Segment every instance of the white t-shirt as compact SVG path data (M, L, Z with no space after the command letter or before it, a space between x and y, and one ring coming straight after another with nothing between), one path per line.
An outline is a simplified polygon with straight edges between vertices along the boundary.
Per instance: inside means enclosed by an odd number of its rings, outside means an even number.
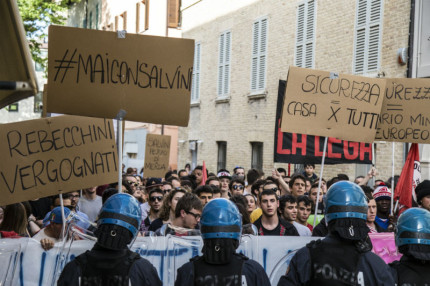
M41 229L37 234L35 234L32 238L40 242L42 239L47 238L52 240L56 243L61 241L60 240L49 236L45 233L45 229L47 228L45 228Z
M94 200L89 200L83 196L79 199L78 206L79 211L85 213L88 217L89 221L94 222L96 220L100 210L102 206L102 199L100 196L96 196Z

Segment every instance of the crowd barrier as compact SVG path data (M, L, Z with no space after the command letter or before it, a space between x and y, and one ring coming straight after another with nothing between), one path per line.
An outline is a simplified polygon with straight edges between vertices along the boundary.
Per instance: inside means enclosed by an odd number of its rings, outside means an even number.
M93 246L94 242L87 240L78 240L73 242L57 243L53 249L46 251L42 249L39 242L28 238L21 238L17 239L0 239L0 285L37 286L55 285L58 278L66 263ZM134 243L132 249L151 262L155 267L164 285L173 285L175 280L178 268L194 256L201 254L202 242L200 236L190 237L182 237L169 236L165 237L138 237ZM272 285L276 285L281 275L285 273L289 262L296 250L304 246L316 237L264 237L245 235L242 239L238 251L260 263L268 275ZM374 251L388 263L399 258L394 243L393 234L378 234L371 236L374 246Z

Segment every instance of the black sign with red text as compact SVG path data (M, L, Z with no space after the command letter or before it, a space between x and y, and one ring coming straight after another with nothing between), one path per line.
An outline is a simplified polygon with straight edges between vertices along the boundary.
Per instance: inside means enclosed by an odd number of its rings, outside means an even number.
M280 126L283 102L285 91L286 81L280 80L279 85L277 107L275 128L274 157L274 162L302 164L306 163L321 164L323 153L324 143L325 137L302 134L282 132ZM329 137L327 144L325 164L344 164L349 163L372 164L372 144L368 143L352 142Z

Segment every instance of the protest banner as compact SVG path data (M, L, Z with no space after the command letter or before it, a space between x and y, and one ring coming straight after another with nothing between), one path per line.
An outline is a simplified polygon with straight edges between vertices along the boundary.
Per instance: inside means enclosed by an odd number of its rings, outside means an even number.
M284 98L286 81L280 80L279 83L277 109L275 127L274 162L302 164L306 163L321 164L323 152L324 141L324 137L286 132L282 132L279 123L281 119L282 107ZM329 137L327 145L327 151L325 160L325 164L339 164L346 163L372 164L372 144L368 143L347 141Z
M144 169L144 173L145 177L152 177L163 178L169 167L170 145L171 141L171 137L167 135L148 134L146 138L145 157Z
M49 30L48 85L47 107L49 112L105 118L115 118L120 109L126 110L125 120L182 126L188 126L194 50L194 40L130 34L125 34L124 38L119 38L117 32L93 30L50 25Z
M320 136L332 137L345 140L370 143L374 141L376 130L376 125L383 101L386 81L379 79L332 73L324 71L294 67L290 67L288 76L282 115L281 128L282 132L288 132Z
M112 120L91 118L75 116L59 116L51 118L40 119L2 125L0 132L0 152L2 156L0 163L0 205L4 205L48 196L70 191L115 182L118 172L117 163L117 154Z
M390 141L412 143L430 143L430 118L429 114L430 104L430 79L418 79L403 78L399 79L387 79L387 84L381 113L378 120L377 129L375 137L375 141Z

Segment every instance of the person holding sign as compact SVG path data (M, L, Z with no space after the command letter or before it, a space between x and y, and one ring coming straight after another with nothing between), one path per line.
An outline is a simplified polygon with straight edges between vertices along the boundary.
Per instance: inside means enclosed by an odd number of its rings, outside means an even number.
M133 252L128 249L128 245L134 240L138 232L141 221L141 212L139 204L137 200L129 194L121 193L113 195L107 199L100 212L95 233L97 237L97 242L92 249L80 255L66 265L62 272L58 281L58 286L98 285L103 286L113 285L117 286L140 285L155 286L162 285L156 270L152 264L137 253Z
M289 285L329 285L394 286L394 281L388 267L382 259L372 252L372 245L368 235L368 228L366 224L367 211L368 207L365 194L357 184L347 181L341 181L332 185L327 193L325 218L328 224L329 235L321 240L313 241L296 252L289 265L286 274L280 278L278 286Z

